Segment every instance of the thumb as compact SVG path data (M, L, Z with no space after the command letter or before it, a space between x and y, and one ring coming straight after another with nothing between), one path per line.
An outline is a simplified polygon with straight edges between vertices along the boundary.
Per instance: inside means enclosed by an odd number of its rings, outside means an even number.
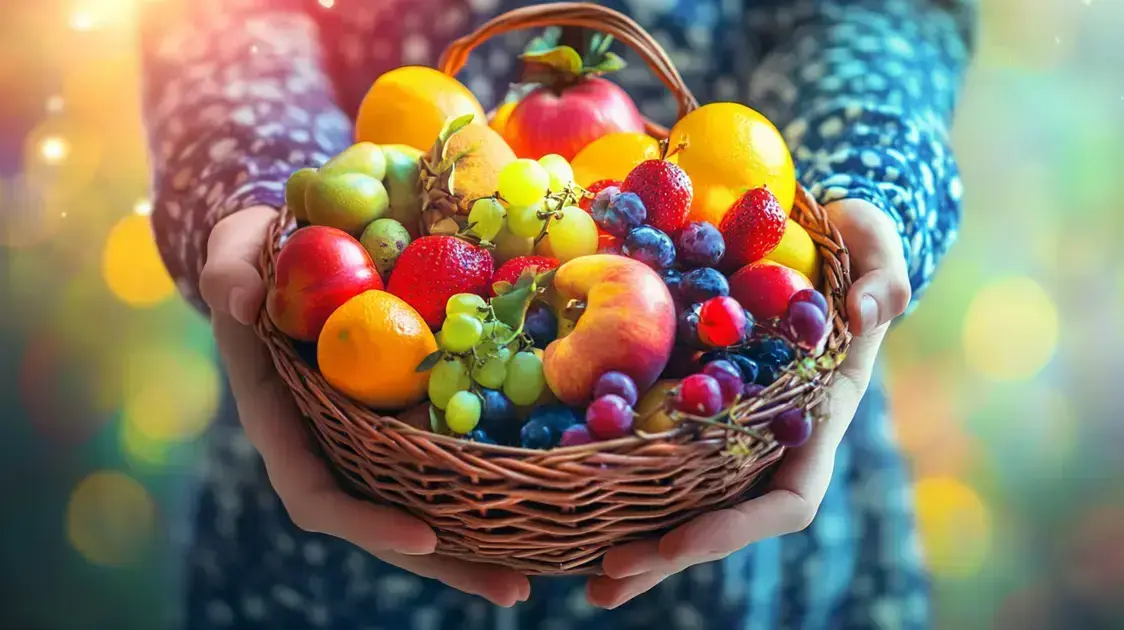
M265 284L258 270L258 260L270 225L276 220L277 210L264 206L255 206L235 213L219 221L213 229L208 240L207 257L200 278L200 293L212 311L228 314L243 325L249 325L256 317L265 296Z
M859 336L868 334L905 312L911 298L911 291L901 238L891 219L883 211L866 201L850 199L829 204L826 209L832 222L839 230L849 252L855 280L846 298L847 313L852 333Z

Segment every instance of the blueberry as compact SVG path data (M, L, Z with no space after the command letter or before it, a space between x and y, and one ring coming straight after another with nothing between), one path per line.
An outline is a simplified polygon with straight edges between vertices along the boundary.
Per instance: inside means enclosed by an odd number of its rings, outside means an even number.
M677 339L678 343L688 347L699 348L703 347L698 335L698 329L700 305L694 304L680 311L677 317Z
M484 388L480 388L479 392L483 402L480 420L478 427L492 437L502 443L513 443L519 427L514 404L502 391Z
M761 365L767 364L783 367L795 359L795 352L784 340L774 337L768 337L753 341L746 347L744 354Z
M741 354L735 354L730 356L730 360L740 369L743 375L743 380L748 383L756 382L759 372L759 366L755 361Z
M780 377L781 369L774 365L765 363L763 363L758 366L759 370L755 382L759 385L766 386L766 387L772 384Z
M542 450L551 448L556 444L553 433L550 427L541 422L530 420L522 427L521 434L521 444L523 448L532 449L538 449Z
M699 364L704 366L709 363L719 360L727 360L732 361L732 356L727 352L723 350L711 350L703 353L699 358Z
M534 301L528 310L524 323L524 331L531 337L534 348L545 349L548 344L557 338L558 320L552 309L541 301Z
M685 301L691 303L702 303L714 297L725 296L729 295L729 285L727 279L717 269L707 267L691 270L684 274L680 286L680 292Z
M685 226L680 233L676 244L680 259L689 266L704 267L713 266L718 264L725 252L725 245L723 237L717 228L708 222L694 222Z
M480 429L475 429L466 436L469 441L478 442L478 443L494 445L498 443L490 437L486 432Z
M598 226L606 232L615 236L622 237L641 225L647 217L646 209L640 197L634 193L624 192L606 199L600 199L600 194L591 207L591 213Z
M674 245L667 234L651 226L643 225L630 231L625 239L622 249L624 255L644 263L658 271L669 267L674 263L676 254Z
M682 273L676 269L668 268L660 272L660 275L668 289L673 299L677 301L681 301L681 289Z

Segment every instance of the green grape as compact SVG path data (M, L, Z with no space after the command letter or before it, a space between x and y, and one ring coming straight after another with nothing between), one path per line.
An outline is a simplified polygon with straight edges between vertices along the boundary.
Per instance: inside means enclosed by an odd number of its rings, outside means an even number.
M494 356L477 363L473 368L472 372L472 376L476 383L484 387L491 389L498 389L502 387L505 381L507 373L507 367L506 360L499 356ZM506 353L507 357L511 356L510 351L505 348L500 349Z
M461 293L453 295L447 302L446 311L447 316L450 316L462 313L471 315L477 318L482 318L487 314L480 309L486 309L487 303L483 298L478 295L469 293Z
M534 249L534 237L522 237L514 235L510 230L509 226L506 221L494 241L495 247L493 254L497 264L501 264L513 258L521 256L530 255Z
M469 391L459 391L451 397L445 410L445 421L450 430L457 434L463 435L471 432L478 424L482 409L481 399L476 393Z
M532 159L516 159L502 168L498 175L498 193L512 206L530 206L538 204L546 196L550 183L550 175L542 165Z
M444 350L455 353L462 353L471 350L481 339L483 332L483 325L477 317L466 313L458 313L447 317L442 328L443 346Z
M504 207L498 200L491 198L483 198L474 202L468 216L468 223L473 225L472 232L485 241L492 241L500 231L506 214Z
M503 392L518 406L526 406L535 403L542 393L545 386L542 360L532 352L519 352L511 360L508 366L507 377L503 385Z
M495 342L512 340L514 336L514 330L506 324L497 320L493 320L485 323L483 329L483 339L486 341L481 346L482 349L489 346L484 345L490 343L494 348ZM511 341L508 344L509 348L515 341Z
M428 393L431 403L439 409L445 409L451 397L459 391L467 390L472 386L469 371L462 360L453 358L442 358L431 371L428 386Z
M568 161L562 156L557 154L550 154L542 156L538 161L548 173L550 178L549 188L551 192L555 193L563 191L567 185L571 184L574 180L574 173L572 168Z
M562 209L561 216L552 221L549 228L549 238L551 250L556 258L563 263L576 258L594 254L598 248L598 233L596 224L591 215L575 206L568 206Z
M541 232L545 223L545 219L539 217L538 213L543 209L541 205L536 203L535 205L514 207L510 209L508 216L508 228L515 236L527 238L533 238L538 236Z

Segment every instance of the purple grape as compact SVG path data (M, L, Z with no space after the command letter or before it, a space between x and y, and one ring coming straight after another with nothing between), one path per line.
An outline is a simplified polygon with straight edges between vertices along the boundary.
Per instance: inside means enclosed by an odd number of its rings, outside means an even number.
M592 443L594 439L586 425L581 424L572 426L564 431L562 434L559 445L563 447L582 445Z
M725 245L723 237L717 228L708 222L693 222L683 228L676 243L681 261L690 266L701 267L712 267L718 264L725 252Z
M790 299L789 304L790 309L794 303L805 302L815 305L823 314L826 319L828 311L828 305L825 296L814 289L804 289L794 294Z
M779 444L786 447L799 447L808 441L812 431L812 420L802 409L793 409L781 413L770 422L769 429Z
M639 261L658 271L670 267L675 261L675 248L669 236L663 232L651 226L644 225L629 231L622 248L624 255Z
M685 272L680 283L680 293L684 301L689 303L704 302L714 297L729 296L729 285L725 276L715 268L704 267Z
M681 287L682 276L681 272L675 269L669 268L660 272L660 275L668 289L673 299L677 302L681 301L680 285Z
M815 304L808 302L794 302L789 305L787 316L788 325L796 342L805 349L815 348L827 333L827 323L824 313Z
M698 334L699 312L701 308L699 304L694 304L681 311L678 316L677 327L677 340L681 344L693 347L700 347L700 342Z
M678 395L675 401L675 407L680 411L701 416L713 416L721 410L723 397L721 388L717 380L707 374L695 374L685 378L680 382Z
M633 410L626 400L614 394L610 394L595 399L589 406L586 413L586 424L590 433L598 440L609 440L623 437L632 431L634 416Z
M646 208L639 196L630 192L620 193L606 200L608 203L597 203L602 195L610 189L606 189L600 192L591 207L591 213L598 226L606 232L619 237L625 236L632 230L642 225L647 216Z
M751 398L759 395L763 391L765 390L765 386L754 383L748 382L744 385L742 394L743 398Z
M723 407L730 406L743 390L743 376L739 369L731 362L726 360L717 360L706 364L703 370L703 374L709 375L717 381L721 390Z
M637 387L633 379L623 372L615 371L610 371L603 374L598 380L594 388L593 397L598 398L611 394L619 396L627 402L629 406L635 406L638 399L638 392Z

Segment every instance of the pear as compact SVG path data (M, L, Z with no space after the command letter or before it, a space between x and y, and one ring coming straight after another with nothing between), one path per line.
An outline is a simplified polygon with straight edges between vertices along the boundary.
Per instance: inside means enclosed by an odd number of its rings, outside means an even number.
M386 159L383 152L379 146L370 142L360 142L348 148L324 164L320 169L321 175L328 176L338 175L346 173L360 173L378 180L385 178L387 167Z
M320 176L313 181L306 191L305 202L309 220L312 224L336 228L357 236L372 222L384 216L389 208L389 197L381 181L373 177L359 173L346 173L326 177L321 170Z
M382 145L382 149L386 164L385 184L388 190L391 208L389 216L407 228L412 236L418 236L419 224L422 206L422 201L418 191L419 165L423 152L407 145Z
M380 275L385 278L393 268L398 258L411 241L411 236L405 227L396 220L389 218L381 218L371 223L362 233L359 240L373 260Z
M285 192L285 198L286 204L298 222L309 222L304 200L309 185L317 178L318 174L316 168L303 168L294 172L286 183Z

